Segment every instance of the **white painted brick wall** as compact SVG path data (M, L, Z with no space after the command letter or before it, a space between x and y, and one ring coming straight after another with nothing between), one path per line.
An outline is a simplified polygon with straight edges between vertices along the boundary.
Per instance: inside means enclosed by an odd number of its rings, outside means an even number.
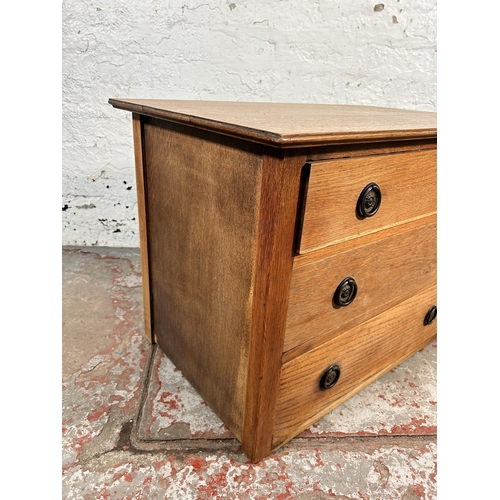
M436 111L436 1L424 0L325 0L169 0L63 0L63 245L139 246L131 119L131 113L112 108L106 101L111 97L363 104Z

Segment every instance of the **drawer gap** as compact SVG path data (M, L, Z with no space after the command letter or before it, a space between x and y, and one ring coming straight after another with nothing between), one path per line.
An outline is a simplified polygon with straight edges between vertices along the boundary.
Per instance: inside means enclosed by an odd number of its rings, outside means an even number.
M296 222L294 243L294 255L299 255L300 251L300 245L301 241L303 224L305 212L307 198L307 194L311 170L311 163L306 163L302 168L301 172L300 183L299 198L298 202Z

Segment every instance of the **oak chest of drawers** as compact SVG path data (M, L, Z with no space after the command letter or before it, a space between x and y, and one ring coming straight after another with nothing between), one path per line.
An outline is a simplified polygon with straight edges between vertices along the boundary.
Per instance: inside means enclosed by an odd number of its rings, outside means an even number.
M436 115L432 113L357 106L110 99L110 105L133 112L133 122L143 278L146 337L156 342L241 442L244 452L253 462L265 457L341 403L433 340L436 334Z

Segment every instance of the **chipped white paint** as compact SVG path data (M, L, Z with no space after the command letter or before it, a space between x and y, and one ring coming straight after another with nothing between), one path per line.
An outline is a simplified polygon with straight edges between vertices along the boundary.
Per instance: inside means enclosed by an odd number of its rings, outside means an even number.
M223 423L203 401L199 395L168 358L157 348L155 355L148 390L148 394L145 406L146 411L142 412L139 427L139 438L144 439L163 439L199 437L206 438L216 438L233 437L231 433ZM183 435L178 435L180 430Z
M376 1L326 0L301 1L195 0L109 0L63 0L63 244L125 246L139 246L130 113L113 109L106 101L112 97L363 104L435 111L436 107L436 2L429 0L387 0L375 10Z
M408 434L435 434L437 423L436 344L431 344L328 414L301 435L308 436L387 434L391 435ZM142 412L139 427L139 438L148 440L175 439L180 437L215 438L231 437L231 433L205 403L168 358L158 349L153 362L146 406L146 411ZM187 434L178 436L179 425L185 426Z
M121 408L138 395L142 370L139 360L144 356L140 349L143 343L142 334L138 331L130 338L125 338L122 343L118 338L117 345L113 351L108 354L101 354L94 357L79 370L63 381L64 394L62 412L63 433L62 438L62 467L68 467L77 462L79 453L84 445L100 434L108 421L111 407L116 406ZM124 356L118 353L124 351ZM116 352L120 347L122 351Z
M133 275L128 275L121 277L115 279L115 284L129 288L141 287L142 285L142 276L140 275L135 274Z
M419 498L430 500L437 498L435 476L436 444L419 444L417 450L404 445L382 446L366 451L353 448L311 449L302 451L292 450L280 456L274 456L255 465L240 462L237 456L225 455L190 455L178 456L175 464L159 455L150 458L144 457L140 463L123 463L114 467L96 471L75 467L66 472L63 482L63 497L76 499L95 498L119 499L130 498L200 500L204 499L299 498L307 493L315 493L317 498L346 495L342 498L386 499ZM124 459L131 458L122 453Z

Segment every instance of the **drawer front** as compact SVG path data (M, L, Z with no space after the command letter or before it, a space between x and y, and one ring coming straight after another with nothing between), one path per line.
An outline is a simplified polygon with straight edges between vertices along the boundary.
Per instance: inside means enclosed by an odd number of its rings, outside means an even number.
M436 150L409 152L317 162L311 163L309 180L306 194L301 236L299 246L299 253L304 253L349 239L371 233L413 219L434 213L436 209ZM381 194L379 207L373 215L361 216L358 212L358 202L365 188L373 183L377 185ZM373 201L378 198L372 189Z
M377 233L381 238L366 244L361 243L368 238L359 239L360 244L340 253L296 267L293 269L284 346L284 353L305 343L305 348L311 343L319 344L367 320L422 290L434 285L436 281L436 241L437 237L435 215L425 220L433 220L423 225L418 221L402 226L400 231L388 237L382 237L387 231ZM333 299L336 290L345 278L353 278L358 290L353 301L348 306L337 306Z
M346 400L429 343L436 335L437 320L424 326L424 318L431 307L436 304L436 287L434 286L362 324L307 353L283 365L281 369L273 441L273 447L280 446ZM320 383L324 372L330 365L339 365L340 375L336 384L328 390L321 390Z

